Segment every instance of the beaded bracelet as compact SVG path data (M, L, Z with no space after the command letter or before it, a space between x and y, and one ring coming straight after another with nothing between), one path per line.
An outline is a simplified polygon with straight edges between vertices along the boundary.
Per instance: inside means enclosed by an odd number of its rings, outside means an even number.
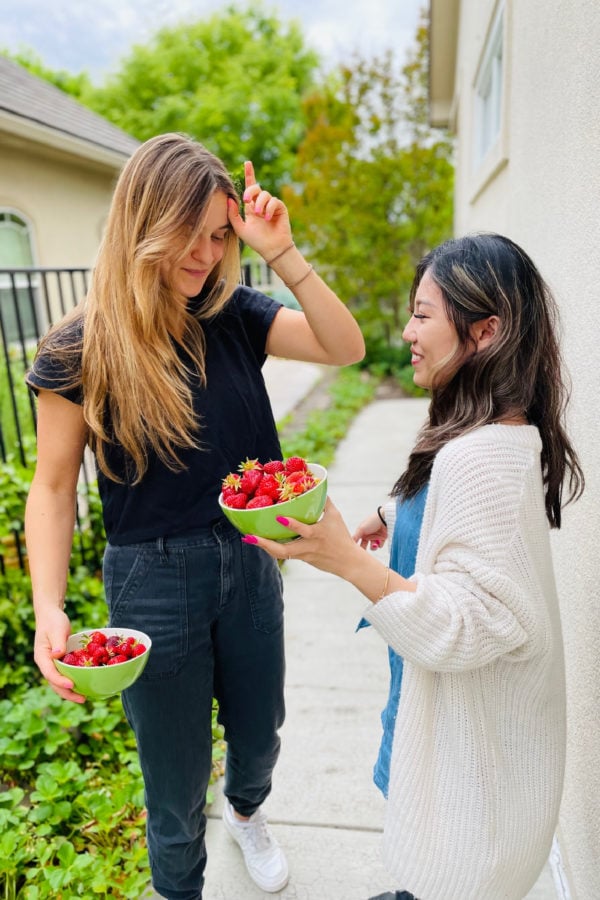
M314 269L312 264L309 264L307 270L303 276L298 280L292 283L284 282L285 286L290 289L294 288L301 284L311 273Z
M379 518L383 525L387 527L387 523L381 511L382 510L382 506L378 506L377 509L377 514Z

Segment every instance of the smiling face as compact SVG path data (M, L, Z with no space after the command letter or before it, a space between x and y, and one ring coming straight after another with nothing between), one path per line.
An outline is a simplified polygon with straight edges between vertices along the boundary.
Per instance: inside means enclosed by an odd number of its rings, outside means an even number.
M230 228L227 212L227 195L217 190L212 197L207 207L206 214L201 227L195 234L193 242L182 257L166 260L161 269L163 277L172 289L186 298L190 298L199 294L211 272L223 257L225 250L225 241Z
M403 332L403 338L411 347L411 363L414 369L413 380L416 385L425 389L431 389L434 378L451 360L459 346L458 334L454 325L448 317L442 291L426 270L420 282L415 295L413 313ZM446 381L457 368L458 363L454 362L442 376L442 381Z

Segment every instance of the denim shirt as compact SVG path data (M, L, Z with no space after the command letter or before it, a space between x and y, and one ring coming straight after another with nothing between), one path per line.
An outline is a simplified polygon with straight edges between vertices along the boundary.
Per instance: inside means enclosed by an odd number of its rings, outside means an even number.
M398 500L395 526L391 543L390 568L407 578L414 574L417 551L428 488L427 484L413 497L407 500ZM387 799L390 765L394 730L399 703L403 666L402 658L389 647L390 683L387 703L381 714L383 732L378 757L373 770L374 781Z

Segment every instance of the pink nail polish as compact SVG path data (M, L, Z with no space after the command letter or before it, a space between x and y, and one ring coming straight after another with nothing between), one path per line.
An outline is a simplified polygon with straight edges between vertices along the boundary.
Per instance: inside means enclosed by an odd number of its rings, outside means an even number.
M257 538L253 535L246 535L241 538L242 542L249 544L257 544Z
M289 519L283 516L276 516L276 521L285 526L289 526Z

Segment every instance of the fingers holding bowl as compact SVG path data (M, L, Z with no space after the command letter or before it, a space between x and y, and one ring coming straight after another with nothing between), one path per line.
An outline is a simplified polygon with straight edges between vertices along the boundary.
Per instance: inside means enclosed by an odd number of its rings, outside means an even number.
M314 525L308 525L290 517L278 516L277 521L285 528L290 528L290 540L273 540L250 534L243 535L241 539L243 543L259 547L264 550L275 559L284 560L290 560L296 558L302 558L302 550L305 545L305 539L309 537Z

